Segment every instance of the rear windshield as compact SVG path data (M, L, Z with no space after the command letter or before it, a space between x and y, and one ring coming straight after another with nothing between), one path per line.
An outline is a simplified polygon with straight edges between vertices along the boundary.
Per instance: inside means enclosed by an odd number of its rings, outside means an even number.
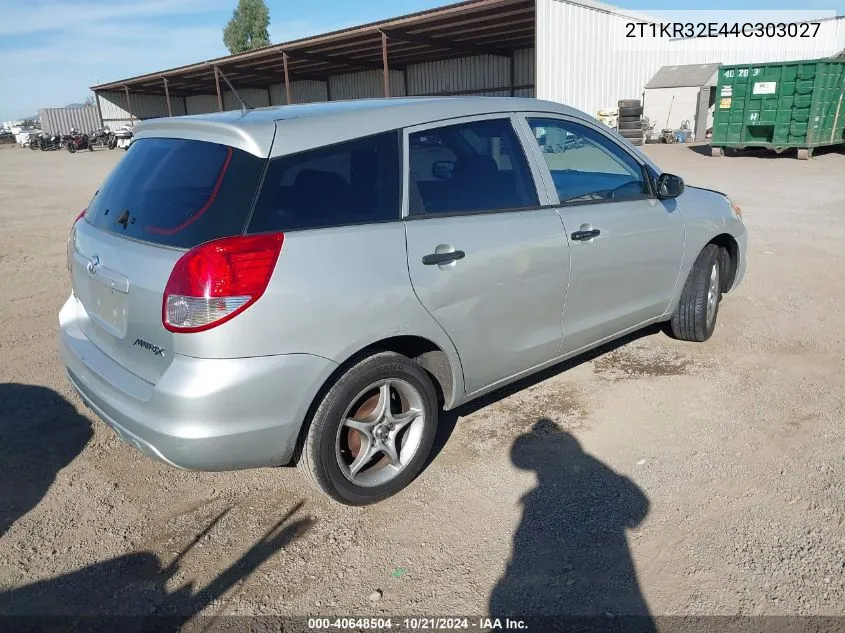
M219 144L200 141L168 138L145 138L136 140L92 200L86 215L87 220L101 229L135 239L178 248L190 248L207 241L243 232L266 160L243 151Z

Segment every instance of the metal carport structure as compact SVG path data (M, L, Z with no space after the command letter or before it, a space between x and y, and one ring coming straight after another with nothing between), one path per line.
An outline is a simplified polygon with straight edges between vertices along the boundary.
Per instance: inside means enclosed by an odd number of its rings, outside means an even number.
M106 125L124 119L198 113L239 107L229 94L226 78L250 105L273 105L340 98L434 94L486 94L528 96L534 93L535 0L473 0L228 56L92 87ZM464 78L436 86L419 75L434 72L433 67L448 60L461 61L455 68ZM468 72L476 77L467 81Z

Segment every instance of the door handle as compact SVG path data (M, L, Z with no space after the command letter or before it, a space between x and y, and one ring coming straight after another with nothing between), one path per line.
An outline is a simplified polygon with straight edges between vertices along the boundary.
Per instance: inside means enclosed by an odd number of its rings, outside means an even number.
M461 250L456 250L454 251L428 254L423 256L422 261L423 265L439 265L459 260L465 258L465 252Z
M571 234L571 239L577 241L584 241L592 239L600 235L600 229L590 229L588 230L580 230L576 231Z

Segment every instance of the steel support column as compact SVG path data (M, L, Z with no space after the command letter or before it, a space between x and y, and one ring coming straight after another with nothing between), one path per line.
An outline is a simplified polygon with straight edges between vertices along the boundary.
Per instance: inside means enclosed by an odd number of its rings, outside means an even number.
M126 85L124 85L125 94L127 103L127 110L129 114L130 124L134 125L134 118L132 112L132 108L129 87Z
M162 81L163 81L166 99L168 115L169 117L173 116L168 84L167 78L162 77Z
M221 90L220 85L218 68L215 64L214 69L214 74L215 78L216 90L218 105L218 110L222 112L223 110L223 102Z
M284 83L285 87L285 98L286 100L285 105L291 105L291 95L289 75L288 64L288 56L286 52L283 52Z
M387 41L388 39L386 33L381 32L382 44L382 54L383 76L383 93L386 98L390 97L390 81L388 59Z

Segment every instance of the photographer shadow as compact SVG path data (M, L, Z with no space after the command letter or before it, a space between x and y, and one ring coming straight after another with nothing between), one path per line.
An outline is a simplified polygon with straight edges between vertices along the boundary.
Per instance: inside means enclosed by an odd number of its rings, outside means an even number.
M581 630L579 623L587 630L605 630L607 624L625 622L624 630L655 631L647 604L641 592L625 531L639 525L649 513L649 502L644 493L628 478L618 474L596 458L584 452L574 436L558 429L550 419L540 419L530 431L515 439L511 452L512 463L519 468L536 472L537 486L522 498L523 516L513 540L512 556L505 572L490 595L489 610L492 617L511 618L518 616L530 619L542 616L542 630Z

